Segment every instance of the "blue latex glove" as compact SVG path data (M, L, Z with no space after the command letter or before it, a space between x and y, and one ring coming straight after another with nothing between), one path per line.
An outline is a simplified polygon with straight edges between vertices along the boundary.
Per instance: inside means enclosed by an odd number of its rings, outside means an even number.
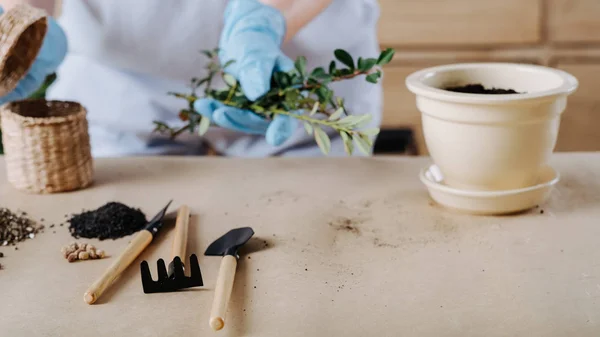
M27 73L19 82L16 88L8 94L0 98L0 104L22 99L26 98L40 88L47 76L55 72L58 67L64 59L67 51L67 39L65 33L52 17L47 17L48 23L48 29L43 41L42 46L32 66ZM4 11L0 6L0 16Z
M281 51L281 47L285 34L286 26L285 19L280 11L255 0L230 0L225 12L225 23L219 46L219 59L222 65L231 60L236 60L225 70L239 81L242 91L252 102L267 93L270 89L270 81L274 70L283 71L289 71L294 68L294 62ZM200 99L195 102L194 107L200 114L209 118L219 126L250 134L264 134L268 143L275 146L280 145L292 136L297 126L296 119L286 116L277 115L273 120L269 121L250 111L228 107L213 99Z

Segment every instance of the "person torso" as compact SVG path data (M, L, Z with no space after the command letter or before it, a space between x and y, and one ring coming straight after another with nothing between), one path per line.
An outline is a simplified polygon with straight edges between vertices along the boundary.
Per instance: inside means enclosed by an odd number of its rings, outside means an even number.
M179 110L188 107L183 100L167 95L168 92L189 92L188 84L192 77L202 77L205 73L206 57L200 51L213 49L217 46L223 22L223 11L228 2L224 0L89 0L64 0L60 23L69 38L69 53L58 73L58 79L49 92L49 98L77 100L87 108L94 155L109 156L144 154L180 154L193 153L201 148L199 136L185 133L175 142L152 132L153 121L160 120L177 126L184 124L177 117ZM376 56L379 51L376 26L379 14L376 0L334 0L333 4L282 47L289 57L307 56L309 67L327 66L333 58L333 51L340 47L357 56L369 57ZM212 127L205 139L218 151L230 156L265 156L286 153L310 154L317 153L313 140L300 129L288 142L277 148L267 145L263 137L248 135ZM334 84L336 94L345 98L350 111L374 114L373 126L379 124L381 119L381 86L367 83L362 78L347 82Z

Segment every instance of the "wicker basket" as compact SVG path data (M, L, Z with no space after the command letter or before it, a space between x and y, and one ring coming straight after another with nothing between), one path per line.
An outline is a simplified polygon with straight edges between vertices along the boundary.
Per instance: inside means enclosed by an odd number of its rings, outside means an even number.
M25 100L6 104L0 108L0 124L2 128L2 137L4 145L8 180L17 189L34 193L51 193L71 191L89 186L92 182L93 176L93 164L85 108L78 103L72 102L37 100Z
M42 45L47 29L47 25L46 12L27 5L18 5L0 16L0 96L4 96L15 89L20 79L24 77L32 65L36 58Z

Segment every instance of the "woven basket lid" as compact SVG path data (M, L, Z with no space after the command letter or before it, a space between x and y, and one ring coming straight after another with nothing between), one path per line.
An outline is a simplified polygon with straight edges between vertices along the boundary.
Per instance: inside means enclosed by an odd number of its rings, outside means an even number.
M13 91L16 87L18 83L26 74L35 60L41 48L48 27L47 18L47 13L43 10L23 4L14 7L0 16L0 96L3 96Z

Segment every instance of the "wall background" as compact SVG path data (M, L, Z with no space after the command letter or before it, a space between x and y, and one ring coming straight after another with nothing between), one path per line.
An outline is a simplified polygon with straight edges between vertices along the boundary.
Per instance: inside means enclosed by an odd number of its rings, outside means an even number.
M420 127L420 115L415 106L414 97L404 86L404 79L412 72L425 67L449 63L491 61L534 63L567 70L580 80L580 88L570 98L567 110L563 117L556 151L600 151L600 134L597 130L600 126L600 0L381 0L380 41L383 47L393 47L398 51L395 60L388 66L384 80L385 98L384 128L413 128L418 154L427 154Z

